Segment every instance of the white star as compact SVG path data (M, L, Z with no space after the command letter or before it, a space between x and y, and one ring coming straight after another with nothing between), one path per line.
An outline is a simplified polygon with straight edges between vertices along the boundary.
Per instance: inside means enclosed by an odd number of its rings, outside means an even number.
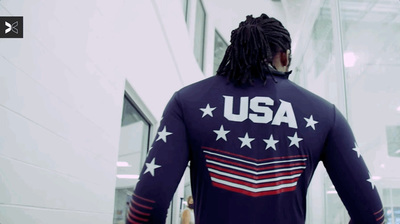
M201 112L202 110L203 112L202 118L206 116L207 115L211 116L212 118L213 116L212 111L216 109L216 107L211 108L209 104L206 104L208 105L204 108L200 108Z
M265 150L266 150L271 147L272 148L276 151L276 146L274 145L280 141L278 140L274 140L273 135L271 134L269 139L263 139L265 143L267 143Z
M310 118L303 118L307 121L306 128L308 127L312 127L313 130L315 130L315 124L319 123L319 122L314 120L313 117L313 115L311 115Z
M372 191L375 187L375 180L372 178L371 177L369 173L369 179L365 180L371 183Z
M303 140L303 139L298 137L297 134L297 133L296 131L293 137L288 136L288 138L289 138L291 142L289 146L289 147L293 145L296 145L299 149L299 142Z
M224 130L224 128L222 124L219 130L213 130L217 135L216 141L221 138L225 140L226 141L227 141L226 134L230 132L230 130Z
M359 158L361 154L360 153L360 149L355 141L354 145L355 145L353 149L352 150L357 152L357 154L358 158Z
M160 140L161 138L166 144L167 140L167 136L172 134L171 132L167 132L166 127L165 125L163 129L161 132L158 132L158 136L159 135L156 141Z
M241 148L245 146L245 145L251 149L251 142L255 139L253 138L249 138L247 131L245 135L243 138L239 137L239 140L242 141Z
M153 146L151 146L148 151L146 155L146 157L147 157L153 148Z
M146 171L143 173L146 174L148 172L150 172L153 177L154 175L155 169L159 168L162 166L155 164L155 158L153 158L153 159L150 163L146 163Z

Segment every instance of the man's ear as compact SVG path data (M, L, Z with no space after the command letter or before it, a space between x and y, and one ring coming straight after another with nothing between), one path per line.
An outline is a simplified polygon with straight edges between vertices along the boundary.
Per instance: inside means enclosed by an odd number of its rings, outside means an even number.
M290 50L286 50L286 52L281 52L280 55L280 61L282 66L284 67L289 65L290 59Z

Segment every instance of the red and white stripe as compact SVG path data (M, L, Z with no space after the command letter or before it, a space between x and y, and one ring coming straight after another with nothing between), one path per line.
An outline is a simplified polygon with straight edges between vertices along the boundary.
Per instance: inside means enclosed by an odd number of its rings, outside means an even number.
M127 223L132 224L138 224L149 223L149 219L151 215L151 213L154 207L155 201L140 196L134 193L132 196L131 201L129 206L129 210L127 218Z
M212 182L213 186L250 196L257 197L267 195L274 195L295 190L296 188L298 179L306 167L307 155L300 155L268 158L264 159L256 159L207 147L203 147L205 155L206 163Z

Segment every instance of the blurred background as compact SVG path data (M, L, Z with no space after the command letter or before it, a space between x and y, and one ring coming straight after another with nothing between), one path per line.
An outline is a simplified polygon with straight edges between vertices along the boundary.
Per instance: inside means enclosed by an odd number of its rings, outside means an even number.
M385 218L388 224L400 224L400 4L400 0L255 0L239 1L217 0L88 0L82 1L0 0L0 16L23 16L24 36L20 39L0 39L0 224L30 223L35 224L124 223L127 206L148 150L156 133L163 109L174 92L184 86L214 75L230 39L230 32L249 14L256 16L265 13L280 20L292 35L292 71L291 80L334 103L347 118L354 131L362 155L370 170L370 174L382 198L385 209ZM348 223L349 217L321 164L315 174L308 193L307 224L327 224ZM171 203L166 223L179 223L181 211L185 208L185 199L191 194L190 178L186 172Z

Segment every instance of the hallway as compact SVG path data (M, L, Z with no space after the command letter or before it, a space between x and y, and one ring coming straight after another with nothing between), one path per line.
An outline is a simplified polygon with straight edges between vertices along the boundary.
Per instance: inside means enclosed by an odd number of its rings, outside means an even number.
M40 0L22 1L0 0L0 17L23 16L23 38L0 38L0 224L49 224L124 223L130 198L150 147L156 136L164 107L175 91L185 86L214 75L229 43L231 32L249 14L256 16L265 13L281 21L291 34L292 46L291 80L333 103L348 119L357 140L356 151L360 153L370 170L371 186L378 189L384 205L386 224L400 224L400 41L400 0L257 0L245 1L211 0L126 0L48 1ZM321 163L309 187L306 224L327 224L348 223L349 216ZM187 206L186 198L192 194L188 167L170 205L167 223L178 224L183 210Z

